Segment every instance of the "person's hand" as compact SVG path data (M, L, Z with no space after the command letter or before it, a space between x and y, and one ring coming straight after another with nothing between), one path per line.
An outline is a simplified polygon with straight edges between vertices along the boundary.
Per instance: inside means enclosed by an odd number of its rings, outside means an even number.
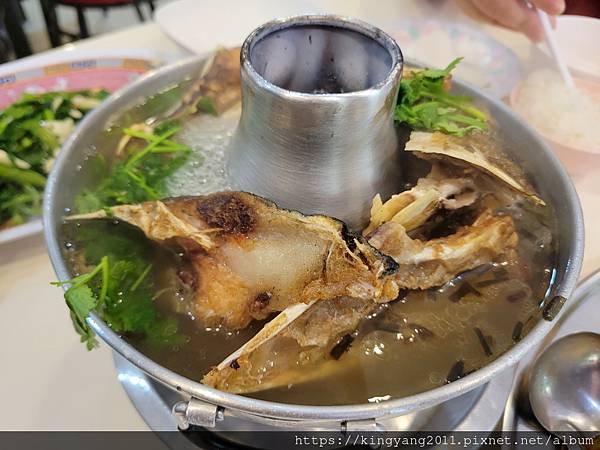
M479 20L483 20L498 25L517 31L522 32L533 41L540 41L543 37L543 29L535 11L530 8L524 0L457 0L458 5L469 15ZM563 13L565 9L565 0L530 0L531 4L553 16Z

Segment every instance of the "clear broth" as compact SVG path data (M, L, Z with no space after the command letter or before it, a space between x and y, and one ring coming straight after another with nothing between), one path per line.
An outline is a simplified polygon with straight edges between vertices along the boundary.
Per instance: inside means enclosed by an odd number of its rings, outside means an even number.
M374 314L362 321L343 357L351 369L338 371L335 375L319 377L311 381L251 394L254 398L289 403L315 405L335 405L374 402L416 394L448 383L484 366L508 350L532 328L541 316L540 310L553 279L555 255L552 239L554 225L551 207L527 207L510 211L517 225L520 241L516 258L504 261L463 274L439 289L408 292L404 298L383 306ZM199 381L213 367L252 337L265 324L256 322L244 330L233 332L224 329L202 327L190 313L182 313L181 303L185 301L173 280L177 268L186 263L173 251L162 248L146 239L141 232L133 233L129 225L110 222L91 222L67 226L65 233L68 251L73 267L77 269L78 253L87 243L77 239L77 230L83 227L95 227L98 237L127 232L148 248L149 262L161 268L161 279L156 280L157 290L162 292L153 303L160 313L176 317L184 342L176 345L158 345L138 336L123 336L136 348L160 364L193 380ZM239 117L239 110L219 118L205 116L188 120L177 138L194 148L194 157L176 173L170 186L171 195L197 195L230 188L226 181L224 152ZM521 282L506 276L508 272L521 274Z

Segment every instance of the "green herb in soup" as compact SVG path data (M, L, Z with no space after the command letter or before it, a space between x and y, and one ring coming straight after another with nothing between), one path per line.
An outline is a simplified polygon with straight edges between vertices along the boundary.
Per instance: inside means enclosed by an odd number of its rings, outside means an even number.
M95 312L115 331L124 335L142 336L144 340L162 345L179 343L182 337L177 334L177 322L174 317L158 313L154 304L161 291L155 288L155 279L161 279L148 261L150 252L132 235L111 234L94 245L88 245L94 233L90 228L78 227L72 237L74 242L82 241L86 243L84 251L79 255L77 266L87 273L56 285L68 285L65 296L75 328L89 349L95 348L97 342L85 319L90 312ZM115 158L109 162L101 153L87 163L100 181L94 186L78 194L75 199L75 211L83 214L98 210L108 211L111 206L163 199L168 193L167 182L170 176L187 163L191 152L190 146L176 141L176 134L182 130L178 121L197 113L213 116L218 115L218 110L211 96L190 97L191 105L181 102L169 116L153 121L152 125L145 123L138 123L123 129L123 135L115 151ZM193 161L196 167L202 164L202 159L196 156ZM168 253L160 260L163 265Z
M154 281L156 277L152 264L147 262L147 253L137 240L119 235L109 235L101 241L86 246L82 256L84 267L92 268L89 272L57 285L69 285L64 297L70 309L74 326L89 350L98 344L85 318L92 311L100 315L115 332L126 334L142 334L144 338L157 343L175 342L181 338L177 334L177 320L159 315L153 306L156 291ZM181 128L174 122L165 122L154 128L142 131L139 127L125 128L120 157L109 166L100 154L94 162L101 173L101 181L95 188L85 190L76 197L76 209L83 213L125 203L153 200L165 197L165 180L185 162L191 150L187 145L175 142L172 138ZM88 242L92 236L85 227L77 231L76 239L82 239Z
M95 336L85 319L91 311L99 314L115 332L127 335L138 335L158 345L180 343L182 338L177 332L177 320L173 317L163 315L157 312L153 303L158 294L157 282L160 278L154 265L148 261L152 251L139 239L139 235L134 229L116 234L105 234L102 241L95 239L98 229L93 227L83 228L76 230L76 239L86 243L82 256L85 266L91 268L88 272L64 282L53 283L59 286L69 285L64 295L66 302L69 307L75 330L81 335L81 340L90 350L98 345Z
M100 173L101 181L95 188L84 190L76 199L76 210L81 213L94 211L102 208L121 204L134 203L163 198L166 193L165 183L168 177L175 171L184 164L190 152L190 146L175 142L171 138L181 129L175 122L169 122L148 131L131 128L124 129L124 138L128 143L123 156L115 161L110 165L102 155L98 155L95 160L96 170Z
M448 91L450 73L463 58L458 58L453 61L443 70L430 69L409 71L401 81L398 103L395 113L395 118L398 122L403 123L416 130L438 131L455 136L462 136L476 130L483 131L487 129L487 115L475 107L470 97L454 95Z
M40 213L42 192L45 185L46 177L62 144L74 129L76 124L109 94L105 90L87 90L74 92L49 92L41 94L25 93L20 100L0 112L0 228L17 225Z

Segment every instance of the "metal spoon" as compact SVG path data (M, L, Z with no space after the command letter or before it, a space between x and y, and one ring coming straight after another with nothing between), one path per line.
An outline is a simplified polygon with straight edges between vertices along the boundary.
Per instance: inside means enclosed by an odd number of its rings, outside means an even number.
M600 432L600 334L583 332L566 336L553 343L541 354L532 367L529 382L529 397L534 414L545 429L553 433L562 432Z

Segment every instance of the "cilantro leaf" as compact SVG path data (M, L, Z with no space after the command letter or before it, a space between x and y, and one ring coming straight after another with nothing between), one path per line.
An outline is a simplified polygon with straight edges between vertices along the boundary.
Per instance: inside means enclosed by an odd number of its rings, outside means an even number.
M433 79L446 78L451 72L464 58L462 57L458 57L451 62L446 68L441 70L437 69L426 69L422 71L422 77Z
M107 247L104 247L105 255L101 257L99 264L89 272L64 282L55 282L54 285L70 285L63 295L71 312L71 316L74 327L89 350L97 346L97 342L93 332L86 321L86 317L93 311L99 314L114 331L121 334L143 335L147 340L160 344L172 344L182 342L182 336L178 334L178 323L175 318L161 315L154 307L154 284L153 267L146 262L145 246L138 241L129 241L129 245L124 248L117 244L123 240L119 239L108 246L113 252L106 252ZM86 254L86 260L90 260L100 253L97 248Z
M81 336L81 341L86 343L88 350L98 346L97 342L93 333L86 321L86 317L95 309L97 301L91 288L85 284L78 286L74 286L66 291L64 295L65 300L71 312L71 316L75 329Z
M69 307L75 315L79 323L83 324L88 314L93 310L96 305L96 300L90 287L84 284L84 285L73 286L73 288L65 292L65 299Z
M109 272L109 263L106 256L101 259L99 264L90 272L76 277L68 281L50 283L58 286L71 285L64 293L65 300L71 312L71 317L75 330L81 335L81 342L85 342L89 351L98 345L93 332L85 320L91 311L95 311L104 300L106 295L106 284ZM94 291L95 284L93 283L98 274L101 274L101 285L98 293Z
M151 134L125 128L124 133L133 138L141 141L146 145L130 152L125 160L116 160L110 168L102 155L96 156L94 163L99 177L102 181L94 188L85 190L76 197L75 202L76 209L81 213L92 212L103 208L122 204L139 203L150 200L157 200L166 196L166 179L186 162L191 151L188 146L173 141L168 139L179 131L180 127L174 123L170 122L159 127Z
M394 117L397 122L404 123L412 128L433 131L439 131L450 135L462 136L476 130L481 131L487 129L487 115L472 104L471 97L450 94L445 88L445 82L450 73L460 62L463 58L457 58L444 69L427 69L414 72L411 76L402 80L400 84L399 98Z

